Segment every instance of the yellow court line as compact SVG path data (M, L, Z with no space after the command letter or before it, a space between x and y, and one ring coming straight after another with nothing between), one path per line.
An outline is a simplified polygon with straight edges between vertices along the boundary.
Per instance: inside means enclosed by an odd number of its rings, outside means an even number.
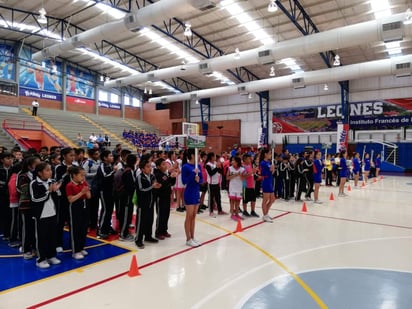
M219 229L231 235L236 237L257 250L267 257L271 260L287 273L307 292L319 306L319 308L325 309L329 308L312 289L297 275L291 271L288 267L275 257L265 250L256 244L242 236L221 226L209 222L203 219L195 219L198 221L211 226L217 229ZM182 216L184 215L178 214Z

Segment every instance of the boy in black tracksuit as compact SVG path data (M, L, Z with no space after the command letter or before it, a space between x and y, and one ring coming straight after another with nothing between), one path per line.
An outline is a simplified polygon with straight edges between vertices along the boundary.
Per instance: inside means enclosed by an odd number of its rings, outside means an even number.
M99 229L98 238L104 239L108 238L109 234L115 234L115 232L111 225L112 213L113 213L114 205L113 190L114 172L115 172L112 166L113 160L113 154L108 150L104 150L101 154L101 160L102 162L97 171L96 176L100 181L100 190L99 190L102 207L100 215Z
M175 184L176 180L176 173L168 174L168 165L164 159L161 158L156 161L156 168L154 171L155 178L157 183L161 184L161 187L155 190L156 205L157 213L156 231L155 234L158 239L164 239L171 236L168 232L168 222L170 214L170 207L171 201L170 197L171 193L171 187Z
M132 220L134 206L133 203L133 196L136 190L135 185L135 166L137 161L137 157L133 154L129 154L126 158L126 166L121 176L121 181L123 185L124 191L123 196L119 204L119 219L120 231L119 240L124 241L133 241L134 237L129 233L129 226Z
M137 231L136 235L135 242L138 248L143 249L144 247L143 240L143 236L145 237L145 241L157 244L158 240L152 237L152 229L154 213L153 208L154 203L153 190L154 189L160 188L161 185L155 181L155 177L151 173L151 163L146 159L142 159L139 164L140 172L136 177L137 207L137 219L138 221L136 231Z
M303 161L303 165L304 175L306 183L306 192L305 197L308 201L312 200L311 198L311 194L314 190L313 189L314 184L313 175L313 162L312 160L313 156L313 152L310 153L305 155L305 160Z
M12 211L10 207L9 196L8 184L11 174L10 170L12 165L12 157L10 153L2 153L0 159L1 163L0 172L0 221L1 219L0 225L0 229L3 233L3 240L9 240L11 231L12 215Z
M285 154L286 155L283 155L282 161L279 166L279 170L283 183L283 197L285 201L289 201L290 195L290 188L291 180L290 173L291 175L290 166L289 159L290 159L289 155Z

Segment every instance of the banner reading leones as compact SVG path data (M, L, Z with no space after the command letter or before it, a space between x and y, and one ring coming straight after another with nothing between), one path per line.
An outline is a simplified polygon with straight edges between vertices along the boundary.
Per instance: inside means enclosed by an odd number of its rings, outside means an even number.
M347 150L348 144L349 124L345 124L338 122L340 123L337 123L337 144L336 152L338 153L344 150Z

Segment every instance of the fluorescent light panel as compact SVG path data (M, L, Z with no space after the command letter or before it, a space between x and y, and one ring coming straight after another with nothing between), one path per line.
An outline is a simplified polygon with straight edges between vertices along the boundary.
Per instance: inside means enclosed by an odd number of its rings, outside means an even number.
M275 42L271 36L262 28L259 25L248 13L244 12L243 8L238 4L233 1L235 0L224 0L219 3L223 8L235 18L237 19L240 24L248 30L251 34L255 36L255 38L265 45L272 44Z
M372 10L374 13L376 19L378 19L392 15L390 7L389 2L388 0L371 0L370 3Z

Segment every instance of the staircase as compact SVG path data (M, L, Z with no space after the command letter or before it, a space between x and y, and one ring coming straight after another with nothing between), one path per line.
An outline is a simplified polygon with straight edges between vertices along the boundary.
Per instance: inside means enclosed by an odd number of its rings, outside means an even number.
M5 120L9 120L28 121L35 121L34 117L25 113L15 113L1 112L0 115L0 122L2 126L4 121ZM0 144L1 146L5 146L10 152L17 142L8 134L4 131L3 126L0 131Z

